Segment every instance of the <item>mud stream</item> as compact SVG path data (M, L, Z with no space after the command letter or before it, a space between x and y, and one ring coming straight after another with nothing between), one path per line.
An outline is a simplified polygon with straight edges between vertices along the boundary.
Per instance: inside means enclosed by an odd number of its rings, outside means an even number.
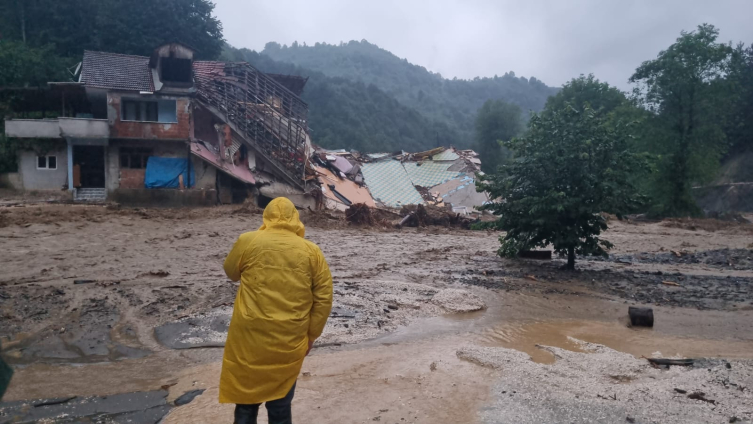
M535 363L554 364L554 354L538 346L552 346L576 352L583 352L573 339L604 345L618 351L641 357L663 356L668 357L747 359L753 358L753 329L749 324L752 313L705 312L689 309L655 308L656 319L655 328L630 327L626 306L620 302L569 296L543 298L521 294L497 294L487 293L488 309L483 311L421 319L397 331L366 343L402 343L445 334L456 334L470 342L482 345L509 348L525 352ZM599 319L586 319L584 315L595 317Z

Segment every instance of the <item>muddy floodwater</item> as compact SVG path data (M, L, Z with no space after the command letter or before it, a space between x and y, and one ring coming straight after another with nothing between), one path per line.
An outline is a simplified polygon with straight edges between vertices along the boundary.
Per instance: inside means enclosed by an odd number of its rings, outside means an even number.
M335 308L325 331L302 369L293 407L298 423L405 423L649 422L743 422L753 420L753 229L743 224L720 224L709 231L680 223L614 223L605 236L616 245L609 259L579 259L577 272L562 271L560 259L545 262L502 259L495 256L499 234L438 228L392 230L354 228L329 218L304 213L308 238L321 246L333 272ZM44 206L0 209L0 241L6 254L0 259L0 333L4 357L17 371L0 408L0 422L63 421L63 414L97 422L139 422L198 423L232 422L232 406L217 403L222 346L237 285L227 281L220 265L237 235L260 226L260 216L228 207L184 211L128 210L99 207ZM653 307L656 325L651 329L628 326L627 307ZM696 358L697 366L655 368L646 358Z

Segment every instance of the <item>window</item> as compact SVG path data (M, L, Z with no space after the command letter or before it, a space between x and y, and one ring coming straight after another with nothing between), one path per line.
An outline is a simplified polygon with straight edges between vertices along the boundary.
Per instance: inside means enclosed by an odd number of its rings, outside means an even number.
M172 82L186 84L190 84L192 81L192 64L190 59L182 59L178 58L162 57L161 59L161 78L163 82Z
M143 148L120 148L120 160L121 168L136 169L144 169L146 166L148 157L152 155L152 150Z
M177 122L176 100L157 100L153 101L133 100L123 100L122 105L122 121L158 122L172 123Z
M37 169L46 169L53 170L57 169L57 165L56 156L37 156Z

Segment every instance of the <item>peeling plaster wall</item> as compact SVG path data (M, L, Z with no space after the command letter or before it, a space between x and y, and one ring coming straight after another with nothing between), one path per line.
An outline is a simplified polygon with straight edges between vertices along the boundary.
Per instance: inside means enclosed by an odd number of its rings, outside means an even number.
M111 138L161 139L188 140L191 136L191 103L188 97L146 95L140 95L135 93L109 92L107 102L107 114L111 129ZM122 110L121 106L123 99L130 100L176 100L177 122L173 123L146 122L134 121L121 121Z

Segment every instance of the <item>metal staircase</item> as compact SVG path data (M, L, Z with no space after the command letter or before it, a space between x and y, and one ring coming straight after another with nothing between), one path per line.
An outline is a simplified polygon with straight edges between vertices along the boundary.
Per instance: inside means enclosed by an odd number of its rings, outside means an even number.
M308 132L307 121L307 104L289 90L267 75L245 62L194 62L197 96L201 104L223 120L270 163L274 165L291 183L302 189L305 185L305 168L308 160L307 143Z

